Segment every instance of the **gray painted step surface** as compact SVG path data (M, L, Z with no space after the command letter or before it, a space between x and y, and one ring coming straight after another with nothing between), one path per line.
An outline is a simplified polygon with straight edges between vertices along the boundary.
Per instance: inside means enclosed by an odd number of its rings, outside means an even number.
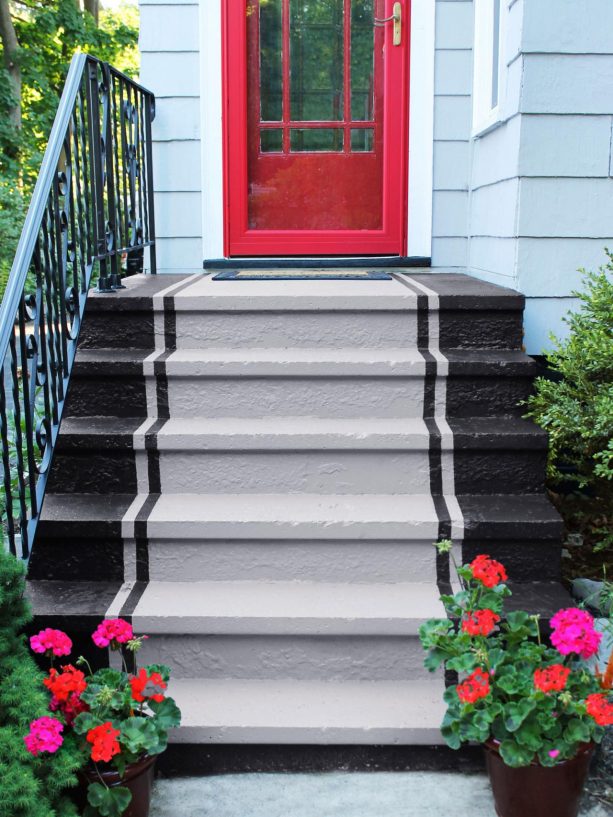
M178 677L203 677L344 680L388 680L426 677L421 647L417 639L418 628L426 619L445 615L433 583L344 584L325 582L277 582L265 581L176 583L151 581L141 597L131 618L135 629L148 635L140 661L155 660L169 663L178 668Z
M150 634L186 633L269 635L416 635L420 624L429 618L441 617L444 612L436 586L429 583L347 584L336 583L243 581L239 582L149 582L132 615L134 627Z
M430 745L442 743L439 727L444 711L442 699L443 683L439 680L415 681L359 682L240 680L209 681L184 679L173 681L169 691L175 698L183 713L182 727L171 735L171 742L198 743L356 744L362 745L385 744Z

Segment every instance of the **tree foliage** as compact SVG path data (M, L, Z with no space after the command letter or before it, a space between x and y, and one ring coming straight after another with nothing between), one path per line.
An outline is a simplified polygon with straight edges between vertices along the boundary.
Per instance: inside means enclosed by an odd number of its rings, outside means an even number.
M19 64L21 88L17 88L5 61L5 38L0 43L2 62L0 66L0 279L5 278L12 262L14 251L54 118L71 58L78 49L109 62L132 76L138 72L138 8L127 4L112 11L100 9L98 24L90 12L81 10L78 0L0 0L0 5L9 10L18 45L14 58ZM20 109L21 127L17 127L11 113L17 103Z
M609 261L597 272L584 272L585 290L574 294L580 299L580 308L568 314L565 320L569 328L568 338L564 339L553 337L554 347L546 356L555 378L537 378L536 391L529 401L529 415L549 433L548 477L550 486L557 495L557 503L570 529L587 535L600 550L613 545L611 523L613 519L613 255L609 254ZM575 489L568 492L569 485Z

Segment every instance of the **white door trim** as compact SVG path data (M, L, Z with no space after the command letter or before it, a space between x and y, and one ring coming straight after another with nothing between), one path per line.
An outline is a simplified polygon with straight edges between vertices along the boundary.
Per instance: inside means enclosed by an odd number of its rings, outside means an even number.
M435 0L421 0L412 3L410 74L409 180L408 203L408 255L429 257L431 253L433 163L434 68ZM223 1L200 0L200 97L202 172L202 234L203 258L223 258L223 144L222 121L222 39L221 10Z

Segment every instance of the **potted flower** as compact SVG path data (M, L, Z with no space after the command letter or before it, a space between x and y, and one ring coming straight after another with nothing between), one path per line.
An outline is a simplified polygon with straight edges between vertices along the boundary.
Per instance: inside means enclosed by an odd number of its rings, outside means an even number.
M582 608L561 609L551 620L550 644L542 640L538 615L517 611L504 613L504 600L511 595L504 566L486 555L479 555L468 565L456 569L459 581L458 593L441 596L448 618L427 621L420 629L420 638L427 655L424 663L431 672L442 666L458 674L458 682L447 687L443 697L447 707L440 731L449 747L457 749L466 742L483 744L498 817L577 817L580 796L595 745L601 741L606 726L613 724L613 704L610 674L590 670L585 661L597 653L602 633L596 632L592 616ZM451 552L451 541L438 544L440 552Z
M146 636L135 637L130 623L120 619L102 621L91 638L98 647L111 649L120 656L122 669L102 668L94 672L83 657L78 658L75 665L66 663L57 668L53 665L56 659L70 655L73 643L63 631L46 628L30 639L33 651L47 656L51 663L48 676L43 682L50 694L49 706L50 714L31 723L29 734L23 737L27 748L33 755L58 752L66 736L80 743L83 755L83 767L80 775L84 795L85 817L148 817L154 768L157 756L166 749L168 728L180 725L180 712L172 698L165 696L171 670L162 664L136 668L136 655ZM128 672L127 658L131 656L135 671Z

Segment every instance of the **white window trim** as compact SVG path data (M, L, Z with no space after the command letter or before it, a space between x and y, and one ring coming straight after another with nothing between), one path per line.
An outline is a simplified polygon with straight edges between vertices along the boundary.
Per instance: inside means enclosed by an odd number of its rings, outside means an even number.
M500 0L499 36L497 70L498 94L497 103L493 108L491 104L493 80L492 64L494 59L493 48L494 4L492 0L475 0L474 7L475 20L474 25L473 86L473 106L472 137L478 137L502 122L505 98L506 82L505 36L508 11L508 0Z
M432 217L434 83L435 0L423 0L412 4L410 74L409 174L408 207L408 256L431 257ZM203 258L220 258L224 257L223 157L221 40L221 10L223 1L200 0L200 67L201 169Z

